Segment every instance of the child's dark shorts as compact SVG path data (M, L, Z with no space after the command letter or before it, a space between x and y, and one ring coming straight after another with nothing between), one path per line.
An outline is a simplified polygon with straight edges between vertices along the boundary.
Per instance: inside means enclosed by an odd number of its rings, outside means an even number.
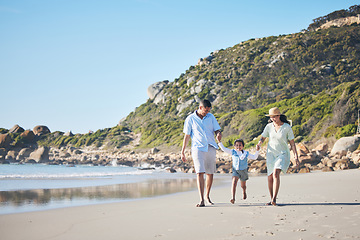
M247 169L243 170L236 170L234 167L232 170L232 176L235 177L239 177L240 179L240 181L245 181L249 179L248 174L248 173Z

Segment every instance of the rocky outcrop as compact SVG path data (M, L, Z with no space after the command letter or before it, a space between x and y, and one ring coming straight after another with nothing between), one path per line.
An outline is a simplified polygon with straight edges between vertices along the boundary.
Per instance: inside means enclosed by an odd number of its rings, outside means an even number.
M48 127L47 126L39 125L37 126L35 126L33 130L33 132L36 136L40 136L46 134L51 133Z
M343 18L341 18L329 21L322 25L317 29L315 30L324 29L334 26L337 27L342 27L346 25L350 25L355 23L356 24L360 24L360 15L356 16L351 16Z
M154 101L156 104L160 102L165 102L165 98L164 100L165 95L162 91L164 87L168 84L169 81L165 80L165 81L158 82L153 84L148 87L147 92L148 95L151 100L155 100Z
M0 148L7 148L9 147L11 142L12 142L12 139L10 135L8 134L0 134Z
M23 128L18 125L14 125L9 131L9 133L21 133L25 131Z
M23 132L23 134L22 132L20 136L23 138L26 143L33 143L35 138L35 136L34 132L30 130L27 130Z
M345 137L341 138L335 142L335 143L331 151L331 154L334 155L339 152L346 151L355 151L358 147L360 143L360 135L354 135L356 136Z
M49 148L45 147L41 147L30 153L29 159L36 161L38 163L44 163L49 162Z

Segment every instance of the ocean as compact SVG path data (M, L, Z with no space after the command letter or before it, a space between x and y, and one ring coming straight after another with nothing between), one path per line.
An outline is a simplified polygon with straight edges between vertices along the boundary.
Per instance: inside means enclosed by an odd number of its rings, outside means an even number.
M196 189L196 175L187 173L170 173L162 169L152 169L142 170L138 168L123 166L97 166L77 165L73 166L61 165L31 164L10 164L6 165L0 165L0 214L7 214L51 209L56 208L86 205L134 200L139 199L192 190Z

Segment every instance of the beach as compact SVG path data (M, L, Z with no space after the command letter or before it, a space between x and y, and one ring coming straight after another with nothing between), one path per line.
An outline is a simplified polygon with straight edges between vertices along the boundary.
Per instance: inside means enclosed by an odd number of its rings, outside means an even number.
M360 169L347 170L331 172L316 172L301 174L286 174L281 176L281 185L278 200L279 206L264 206L269 200L266 176L251 177L247 183L248 200L241 200L241 187L237 191L237 199L234 205L230 203L230 193L231 179L218 186L213 187L211 196L214 205L201 208L194 207L199 200L197 190L123 202L61 208L43 211L0 215L0 229L1 239L7 240L18 239L36 240L45 239L150 239L360 239L360 186L358 182L360 178Z

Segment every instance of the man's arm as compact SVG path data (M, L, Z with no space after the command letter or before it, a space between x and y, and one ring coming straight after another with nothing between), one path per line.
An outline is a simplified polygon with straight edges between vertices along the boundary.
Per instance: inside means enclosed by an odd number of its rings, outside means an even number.
M181 158L183 162L186 162L185 151L186 147L188 144L190 139L190 135L185 134L183 141L183 144L181 154Z
M216 130L215 132L216 138L220 143L221 141L222 135L220 130Z

